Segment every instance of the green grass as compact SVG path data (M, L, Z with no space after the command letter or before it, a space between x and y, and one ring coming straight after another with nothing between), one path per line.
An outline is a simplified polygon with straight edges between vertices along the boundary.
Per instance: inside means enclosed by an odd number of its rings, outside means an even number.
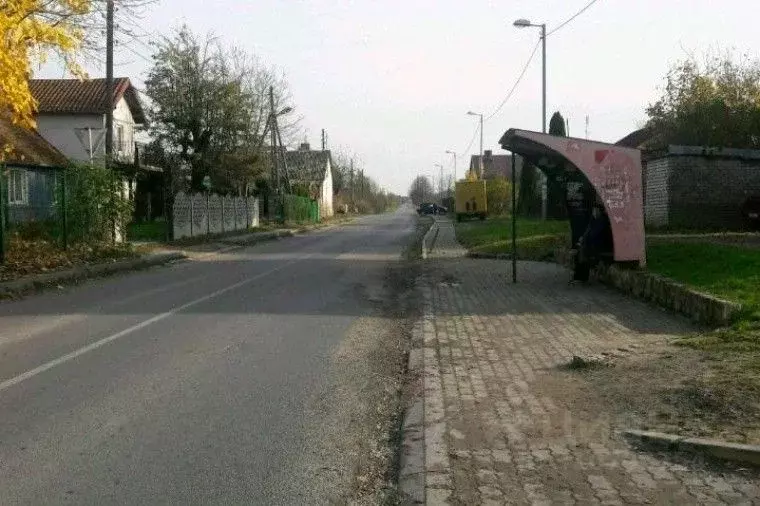
M738 246L703 243L675 242L652 242L647 247L647 269L716 296L741 303L745 308L741 320L760 321L760 250L744 248Z
M151 221L153 222L130 223L127 227L127 236L129 240L136 241L163 241L166 237L166 227L167 225L165 221Z
M517 223L517 248L518 258L530 260L541 260L551 258L556 247L568 246L570 230L568 221L543 221L534 219L518 218ZM455 224L457 238L462 245L471 251L481 253L511 253L512 223L508 216L498 218L491 218L485 221L468 221Z

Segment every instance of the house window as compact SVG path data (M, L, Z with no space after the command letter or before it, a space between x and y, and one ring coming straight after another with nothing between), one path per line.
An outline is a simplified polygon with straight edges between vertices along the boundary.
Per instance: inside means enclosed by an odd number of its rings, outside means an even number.
M11 205L28 205L29 201L29 180L27 171L20 169L14 169L9 172L8 183L8 203Z
M116 137L117 151L125 153L127 150L125 145L124 130L124 125L116 125Z

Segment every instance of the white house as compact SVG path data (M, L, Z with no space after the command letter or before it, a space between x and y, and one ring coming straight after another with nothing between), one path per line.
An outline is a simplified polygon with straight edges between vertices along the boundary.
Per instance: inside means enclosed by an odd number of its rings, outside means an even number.
M37 127L41 135L69 159L82 162L102 160L105 154L104 140L105 136L106 90L106 79L94 79L86 81L75 79L34 79L29 82L31 91L38 104ZM131 164L134 159L136 125L145 124L145 115L135 89L128 78L114 78L114 94L112 102L114 122L113 149L115 160Z
M316 151L311 150L308 143L303 143L297 151L285 151L285 157L291 185L302 184L308 187L312 198L319 202L320 218L326 218L334 216L333 195L333 182L330 150Z

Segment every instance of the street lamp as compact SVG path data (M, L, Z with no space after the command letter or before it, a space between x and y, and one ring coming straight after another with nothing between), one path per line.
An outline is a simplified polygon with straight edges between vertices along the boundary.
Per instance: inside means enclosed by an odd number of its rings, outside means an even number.
M541 29L540 36L542 44L542 129L543 133L547 133L546 116L547 118L546 107L546 24L534 24L526 19L518 19L512 24L518 28L536 27ZM548 191L547 184L547 178L543 174L542 181L542 219L546 219L547 215L547 195Z
M434 166L438 168L439 168L439 188L440 198L442 201L443 197L443 165L439 163L435 163Z
M483 114L472 112L474 111L468 111L467 114L473 116L479 116L480 120L480 162L479 160L480 178L483 179L484 177L483 152Z
M542 42L542 123L543 133L546 133L546 55L546 24L534 24L526 19L518 19L512 25L518 28L536 27L541 29L541 33L540 37Z
M454 181L456 184L457 172L457 153L453 151L449 150L446 150L446 154L450 154L453 155L454 165Z

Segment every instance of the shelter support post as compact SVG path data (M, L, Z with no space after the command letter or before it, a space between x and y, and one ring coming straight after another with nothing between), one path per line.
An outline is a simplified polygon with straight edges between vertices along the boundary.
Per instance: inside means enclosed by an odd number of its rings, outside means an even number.
M513 284L517 284L517 261L516 238L516 213L517 209L516 196L516 156L514 152L511 153L511 175L512 181L511 188L512 198L511 211L512 243L512 251L511 255L512 259L512 278Z

